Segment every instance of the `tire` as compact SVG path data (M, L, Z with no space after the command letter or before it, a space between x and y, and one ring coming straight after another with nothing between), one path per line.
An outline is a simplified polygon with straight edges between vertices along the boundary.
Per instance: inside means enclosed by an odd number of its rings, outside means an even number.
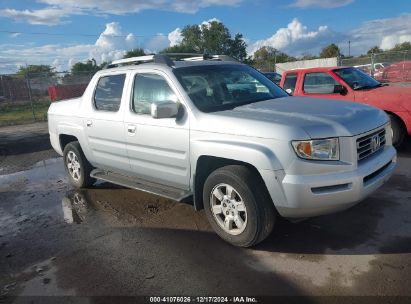
M79 142L75 141L76 142L71 142L65 146L63 153L65 169L69 177L70 183L76 188L84 188L92 185L95 181L95 179L91 178L90 174L93 169L91 165L87 160L80 146Z
M262 179L252 171L246 167L237 165L232 165L220 168L211 173L206 180L203 190L203 200L206 214L211 226L218 235L224 240L235 246L244 247L250 247L262 241L269 236L273 229L276 216L276 212L275 208Z
M391 127L393 132L392 137L392 142L395 147L398 148L402 145L406 136L406 134L404 126L401 120L397 117L391 114L389 114L389 115L391 122Z

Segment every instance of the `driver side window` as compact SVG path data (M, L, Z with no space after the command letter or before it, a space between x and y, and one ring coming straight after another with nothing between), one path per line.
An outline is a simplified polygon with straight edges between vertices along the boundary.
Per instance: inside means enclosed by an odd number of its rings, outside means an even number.
M157 103L165 101L170 101L177 102L178 100L176 95L170 87L167 82L162 76L154 74L150 74L136 74L134 81L134 85L132 101L132 108L135 113L140 114L150 114L151 108L151 103Z
M316 73L307 73L304 79L304 84L303 89L305 93L312 94L333 94L335 89L335 85L339 84L333 77L326 73L318 72Z

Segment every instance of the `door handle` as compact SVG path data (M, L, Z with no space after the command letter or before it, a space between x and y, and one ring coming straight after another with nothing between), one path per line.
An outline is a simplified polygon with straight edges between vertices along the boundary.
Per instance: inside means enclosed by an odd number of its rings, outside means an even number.
M128 128L128 132L132 134L135 134L136 132L136 126L132 125L129 125Z
M93 123L91 120L87 120L86 123L87 127L91 127Z

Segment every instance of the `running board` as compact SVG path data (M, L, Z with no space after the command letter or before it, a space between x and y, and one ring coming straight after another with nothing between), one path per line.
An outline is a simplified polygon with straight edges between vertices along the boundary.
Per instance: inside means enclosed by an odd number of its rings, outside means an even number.
M108 171L98 169L94 169L91 173L90 176L94 178L115 184L126 187L157 195L166 198L180 202L184 202L185 203L193 201L193 196L192 192L187 191L180 189L151 182L135 177L131 177Z

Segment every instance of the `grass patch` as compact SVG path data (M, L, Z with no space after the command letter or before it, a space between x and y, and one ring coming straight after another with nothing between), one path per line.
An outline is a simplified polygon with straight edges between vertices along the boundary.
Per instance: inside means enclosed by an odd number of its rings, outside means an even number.
M51 102L43 101L41 102L33 102L33 107L35 116L34 120L32 108L29 102L4 102L0 103L0 126L19 124L30 123L37 121L47 121L47 112Z

